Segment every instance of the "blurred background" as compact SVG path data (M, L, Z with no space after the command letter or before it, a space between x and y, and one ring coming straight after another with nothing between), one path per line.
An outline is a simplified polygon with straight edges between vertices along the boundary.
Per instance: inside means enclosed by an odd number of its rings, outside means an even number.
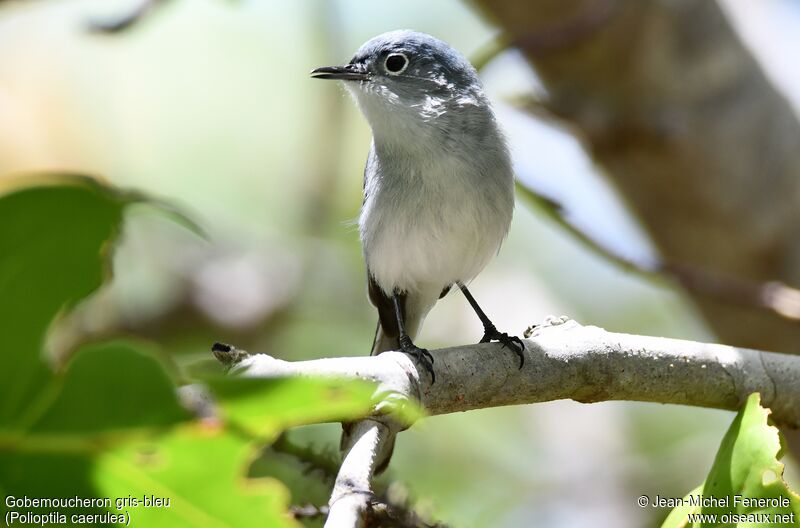
M54 330L51 348L58 354L80 341L119 334L142 336L170 351L188 379L196 369L210 369L208 346L217 340L287 359L368 354L377 316L366 298L365 275L355 222L360 204L362 173L371 135L367 125L341 87L311 80L307 73L316 66L344 63L366 39L390 29L411 28L436 35L476 61L489 57L480 72L510 142L520 182L560 201L576 224L624 257L644 260L673 251L626 182L614 179L608 152L585 123L603 121L594 114L570 121L568 112L544 114L548 101L563 101L591 85L550 49L537 67L535 43L492 53L507 33L502 9L451 0L403 2L402 6L352 0L267 1L181 0L155 2L140 20L116 33L97 29L135 11L140 1L0 1L0 178L17 178L48 170L89 173L122 187L137 189L174 204L208 233L206 240L145 205L132 209L114 261L114 281ZM425 420L400 436L388 480L401 482L420 510L453 526L654 526L669 512L635 505L640 494L680 497L702 481L733 414L714 410L622 402L587 405L564 401L530 406L486 410ZM668 280L652 281L626 271L590 251L529 202L518 202L510 234L498 258L473 282L472 291L499 328L518 334L548 314L566 314L582 322L615 331L738 344L709 313ZM800 98L800 4L791 0L726 0L718 3L748 58L751 53L766 73L766 83L792 105L784 117L793 121ZM482 328L462 296L449 295L435 307L417 341L430 349L478 341ZM276 475L291 485L294 502L326 503L328 488L269 452L252 467L253 475ZM292 438L334 450L340 429L333 424L294 431ZM723 77L742 66L724 52L691 67ZM655 2L640 32L669 33L670 23L652 23L656 12L687 8L688 2ZM677 112L665 122L673 145L698 132ZM634 100L649 85L630 83L615 100ZM772 122L742 128L741 138L756 141ZM753 186L770 186L774 155ZM611 24L617 15L635 25L634 14L611 12L600 23ZM750 112L743 95L737 94L728 107ZM696 200L687 196L681 216L695 222L689 209ZM617 78L626 78L633 62L621 60ZM671 54L653 52L647 64L670 60ZM780 350L756 336L750 346ZM585 26L576 46L596 37ZM705 105L701 118L724 122ZM658 115L645 96L639 110ZM688 46L677 35L664 46ZM675 179L662 185L681 187L678 168ZM615 155L636 146L613 146ZM800 192L789 192L796 210ZM646 171L647 156L636 158Z

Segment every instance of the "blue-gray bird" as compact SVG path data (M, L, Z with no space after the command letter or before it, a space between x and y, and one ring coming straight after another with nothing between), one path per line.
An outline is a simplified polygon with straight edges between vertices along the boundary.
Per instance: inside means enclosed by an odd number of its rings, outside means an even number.
M342 80L371 126L373 138L364 174L364 199L359 220L360 236L367 268L369 298L380 314L371 354L398 349L414 357L435 378L432 356L413 342L433 304L457 284L484 325L482 342L497 340L518 354L521 368L524 360L522 340L498 331L473 298L466 286L499 250L511 223L514 201L513 173L509 153L475 69L462 55L447 44L427 34L404 30L382 34L366 42L347 65L317 68L311 74L314 78Z

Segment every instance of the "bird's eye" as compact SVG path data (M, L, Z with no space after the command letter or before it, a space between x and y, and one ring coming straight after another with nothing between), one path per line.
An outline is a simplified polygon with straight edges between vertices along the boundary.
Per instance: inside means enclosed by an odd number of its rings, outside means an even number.
M407 56L401 53L392 53L387 56L384 66L388 74L397 75L403 72L407 67L409 62Z

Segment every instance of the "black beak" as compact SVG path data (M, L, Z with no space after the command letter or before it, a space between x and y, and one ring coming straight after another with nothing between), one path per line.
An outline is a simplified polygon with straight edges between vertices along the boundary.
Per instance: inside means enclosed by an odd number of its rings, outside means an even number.
M352 64L349 64L344 66L335 66L321 67L313 70L310 74L312 78L321 79L327 79L351 81L362 81L368 79L368 74L364 72L356 65Z

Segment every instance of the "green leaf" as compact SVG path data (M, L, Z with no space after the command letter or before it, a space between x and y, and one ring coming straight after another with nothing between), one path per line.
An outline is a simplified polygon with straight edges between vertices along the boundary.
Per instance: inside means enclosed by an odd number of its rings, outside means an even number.
M92 461L89 453L80 451L70 452L69 446L64 446L60 452L16 451L7 450L0 446L0 496L21 498L26 496L31 498L46 497L99 497L98 491L90 480ZM28 511L45 515L50 511L56 510L68 515L74 513L103 513L103 508L9 508L13 511L24 513ZM8 508L4 500L0 505L0 513L4 515Z
M768 423L769 410L760 406L760 394L754 393L749 398L724 437L710 472L700 492L705 499L714 499L692 507L675 508L662 525L662 528L682 527L741 526L758 526L764 523L743 517L735 518L730 515L769 515L774 526L800 526L800 496L790 490L783 478L784 466L779 460L782 455L780 434L776 428ZM696 513L716 516L716 522L712 516L689 523L688 515Z
M373 406L374 385L364 382L343 381L326 378L315 379L305 378L260 379L255 378L216 378L207 382L218 403L225 418L241 427L252 435L263 438L272 438L288 427L311 423L350 420L367 415Z
M690 502L691 497L695 497L702 496L703 486L701 483L701 485L689 492L683 499L683 504L674 508L669 514L662 524L662 528L684 528L688 526L688 515L694 513L698 513L700 509L699 506L692 506Z
M188 414L178 403L173 385L157 361L151 356L129 345L113 343L87 347L76 354L63 376L54 377L46 390L50 397L39 400L48 403L38 420L25 430L0 432L0 494L35 497L107 497L92 482L90 475L95 467L95 457L127 440L140 438L145 433L159 430L189 418ZM103 514L104 508L47 508L27 510L40 514L55 510L64 514Z
M295 527L300 526L286 514L289 498L288 492L282 484L272 479L247 479L245 469L255 456L254 450L248 441L221 429L196 425L184 427L156 441L132 444L101 454L95 467L94 481L104 497L137 498L141 504L120 504L120 509L114 512L129 513L132 526L207 527ZM145 506L141 502L145 497L169 500L169 506Z
M123 504L121 511L129 513L132 522L143 526L198 527L299 526L285 514L290 495L285 486L272 479L247 479L247 468L256 456L250 435L270 439L288 427L328 420L340 420L360 417L372 408L372 384L345 382L329 379L292 378L285 379L221 378L208 383L223 416L223 423L210 422L182 427L155 440L126 444L98 455L93 478L102 496L143 498L153 496L170 500L170 507L148 507ZM234 423L234 428L223 428ZM246 435L236 434L239 429Z
M70 363L52 404L38 421L31 425L28 434L88 434L118 432L130 429L158 428L174 424L191 418L189 414L178 402L175 392L175 387L160 364L151 356L129 344L121 343L105 343L82 348Z
M123 211L130 201L128 196L86 178L70 176L50 176L35 186L0 195L0 316L3 326L3 347L0 353L0 494L35 497L98 497L90 478L95 455L109 446L153 428L160 428L187 419L188 415L178 404L173 384L156 358L140 347L118 343L88 347L78 353L63 372L54 372L45 360L43 346L47 330L56 315L92 293L109 274L107 258L121 224ZM60 513L102 513L102 508L63 508ZM35 512L47 514L47 508Z
M0 448L17 450L62 451L86 450L99 440L90 436L97 433L166 425L187 419L188 415L179 407L172 382L154 358L127 345L113 344L87 348L71 362L66 372L54 374L44 360L43 345L47 330L56 314L88 295L98 287L107 275L107 256L121 225L123 209L130 203L130 197L87 178L62 176L52 176L37 186L15 191L0 197L0 268L0 320L7 324L0 361Z
M23 189L0 197L0 299L0 320L5 328L0 356L0 429L25 420L25 415L40 406L39 398L46 394L44 387L51 378L50 370L43 361L42 347L46 331L55 315L88 295L98 287L106 274L105 263L102 258L119 227L125 200L108 189L86 179L64 179L61 185L49 185Z

